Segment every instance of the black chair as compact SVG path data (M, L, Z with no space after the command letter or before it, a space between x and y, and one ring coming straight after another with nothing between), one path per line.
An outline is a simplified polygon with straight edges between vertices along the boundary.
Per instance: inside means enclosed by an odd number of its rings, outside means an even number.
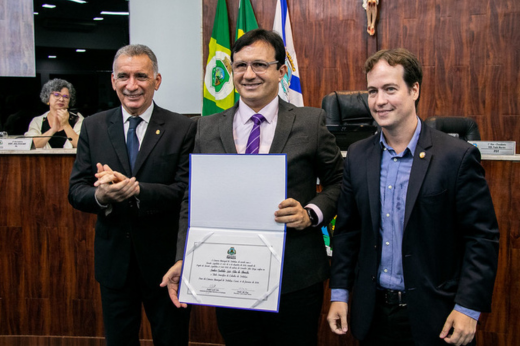
M326 121L327 125L373 125L374 121L371 115L368 105L368 91L335 91L324 97L322 101L322 109L324 109L327 115Z
M433 116L435 117L430 117L425 120L424 123L429 126L440 131L453 135L454 134L460 138L466 141L477 141L481 140L481 138L477 123L473 119L465 117L449 116Z
M336 141L341 150L347 150L350 145L359 140L372 136L378 129L374 120L371 115L368 105L368 91L337 91L329 94L322 99L322 108L326 113L326 121L327 127L332 134L336 137Z

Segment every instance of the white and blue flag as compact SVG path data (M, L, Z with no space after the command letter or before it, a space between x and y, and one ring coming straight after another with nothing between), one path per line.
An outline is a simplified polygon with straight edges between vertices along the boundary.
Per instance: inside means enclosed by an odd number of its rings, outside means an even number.
M286 51L286 59L285 63L288 68L288 72L280 82L279 91L279 96L284 100L298 106L303 106L303 99L297 60L296 53L294 47L292 31L286 0L278 0L277 3L275 17L273 27L273 31L277 32L283 39Z

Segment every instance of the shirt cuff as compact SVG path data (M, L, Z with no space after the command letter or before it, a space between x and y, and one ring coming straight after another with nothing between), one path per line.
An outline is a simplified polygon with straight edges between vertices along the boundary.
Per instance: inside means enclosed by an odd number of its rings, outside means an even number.
M344 289L331 289L331 301L336 301L348 303L349 295L349 294L348 290Z
M324 219L323 214L318 206L314 204L309 204L305 206L305 208L309 208L313 210L316 214L318 218L318 222L317 225L318 225L322 224L323 220Z
M96 194L94 194L95 200L99 207L103 209L107 209L109 206L109 204L105 205L100 203L98 199L97 198Z
M470 309L463 307L457 304L456 304L454 308L454 310L455 310L468 316L478 321L480 314L480 312Z
M105 205L101 204L97 198L97 197L94 193L95 200L99 207L105 211L105 216L108 216L112 211L112 204L109 204Z

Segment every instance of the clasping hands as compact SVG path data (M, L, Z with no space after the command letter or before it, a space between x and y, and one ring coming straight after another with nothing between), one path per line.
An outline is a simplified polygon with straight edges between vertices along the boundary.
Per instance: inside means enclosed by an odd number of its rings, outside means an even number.
M96 195L97 200L102 204L107 204L117 202L121 202L133 196L138 196L140 192L139 182L137 181L135 177L129 178L122 174L116 171L113 171L107 164L103 165L100 163L96 164L98 171L95 175L98 180L93 184L96 188L97 186Z

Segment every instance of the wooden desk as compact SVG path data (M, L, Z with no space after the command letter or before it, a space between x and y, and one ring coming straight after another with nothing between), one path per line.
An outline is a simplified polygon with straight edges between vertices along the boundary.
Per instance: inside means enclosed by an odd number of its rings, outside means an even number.
M0 346L25 345L104 345L102 315L98 285L94 278L94 233L95 215L75 211L67 201L69 175L75 158L74 151L56 149L49 152L43 151L0 153L0 314ZM495 289L492 314L482 314L478 333L478 345L520 345L520 256L520 161L492 161L484 160L483 164L493 197L501 234L499 268ZM195 306L192 313L190 332L191 345L224 344L217 330L214 308ZM332 334L326 321L329 293L327 289L321 317L319 339L321 345L358 345L351 335L339 337ZM144 323L141 331L142 345L151 345L151 334L148 324Z

